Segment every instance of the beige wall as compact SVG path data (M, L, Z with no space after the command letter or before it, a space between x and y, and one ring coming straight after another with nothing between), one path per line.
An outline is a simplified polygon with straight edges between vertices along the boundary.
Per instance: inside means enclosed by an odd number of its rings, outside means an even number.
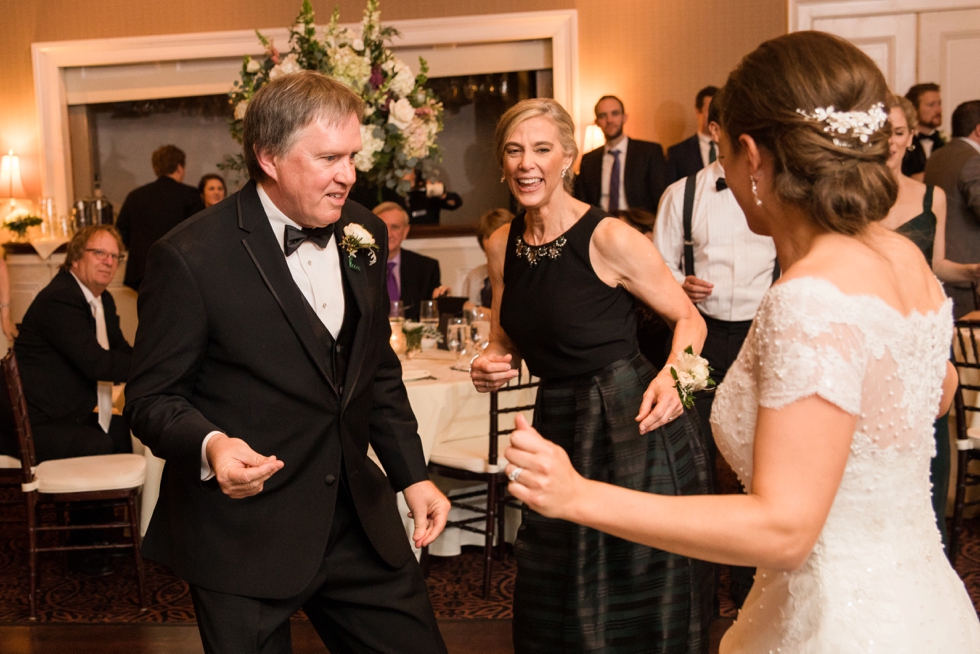
M382 20L577 8L579 15L580 97L585 112L605 92L623 97L629 117L628 134L671 144L694 132L693 97L703 84L720 84L740 58L764 40L786 33L786 0L519 0L382 0ZM301 0L171 0L165 3L143 3L130 0L1 0L0 43L0 152L13 148L21 157L23 177L30 196L40 194L38 132L34 95L30 47L32 42L193 32L286 27L297 14ZM364 0L313 0L319 23L325 23L334 4L340 6L342 22L359 21Z

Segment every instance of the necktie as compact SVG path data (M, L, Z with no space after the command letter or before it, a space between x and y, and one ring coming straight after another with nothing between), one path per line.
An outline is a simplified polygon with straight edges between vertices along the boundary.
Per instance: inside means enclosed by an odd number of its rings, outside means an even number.
M715 141L710 141L709 152L708 161L709 159L709 164L714 163L717 159L717 150Z
M306 228L298 229L288 225L285 227L284 238L284 250L287 257L297 250L301 244L308 240L312 241L321 248L326 247L334 232L334 223L324 227L316 228Z
M720 192L728 188L727 184L726 179L722 177L717 179L716 184L716 191Z
M387 264L387 285L390 301L396 301L400 300L400 288L395 273L395 269L396 263L390 260Z
M492 307L492 287L489 276L484 281L481 291L481 305L485 307Z
M609 194L607 211L614 212L619 210L620 198L620 188L621 166L619 158L620 153L617 149L609 152L614 157L612 166L609 184Z
M97 394L98 422L103 431L108 433L112 414L112 382L98 381ZM99 345L104 349L109 350L109 345L103 305L100 297L92 299L91 306L96 322L96 335Z

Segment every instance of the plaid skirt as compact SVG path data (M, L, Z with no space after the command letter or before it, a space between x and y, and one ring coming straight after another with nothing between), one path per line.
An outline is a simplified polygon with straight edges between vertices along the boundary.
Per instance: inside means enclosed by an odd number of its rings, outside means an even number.
M715 572L711 564L640 545L565 521L546 518L526 508L515 546L518 569L515 586L513 630L515 653L572 652L701 654L708 652L708 634L713 612ZM587 376L541 382L533 422L543 436L565 448L578 472L585 477L636 490L669 495L688 495L712 493L707 454L696 413L691 411L663 427L641 436L635 419L644 391L657 372L641 355L614 363Z

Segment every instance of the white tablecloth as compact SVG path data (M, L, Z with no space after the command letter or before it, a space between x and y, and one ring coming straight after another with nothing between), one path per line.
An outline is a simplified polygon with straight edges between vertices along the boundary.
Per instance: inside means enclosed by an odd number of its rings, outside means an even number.
M427 462L434 444L451 440L470 438L487 439L489 430L489 394L476 392L468 373L451 369L453 357L445 351L425 352L404 364L406 371L425 371L435 378L406 382L408 397L419 424L419 433ZM158 498L164 461L156 457L146 448L139 447L147 458L147 474L141 506L141 531L145 533ZM463 544L483 544L482 536L458 530L448 530L430 548L432 553L439 556L456 555ZM511 542L519 522L519 512L508 510L506 534ZM514 393L512 401L522 404L532 404L534 399L534 389ZM413 521L406 517L408 509L400 492L398 500L408 535L413 532ZM463 485L450 480L435 480L444 492L458 491ZM459 516L455 509L452 518Z

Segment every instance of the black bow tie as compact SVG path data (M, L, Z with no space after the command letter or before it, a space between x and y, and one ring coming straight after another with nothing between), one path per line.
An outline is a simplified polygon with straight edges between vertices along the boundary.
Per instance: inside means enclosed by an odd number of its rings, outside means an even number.
M716 191L719 192L726 190L728 187L725 177L717 178L716 185Z
M938 130L936 130L931 134L927 135L919 134L919 140L930 140L936 145L943 143L943 142Z
M324 227L314 228L306 228L298 229L288 225L285 227L284 238L284 250L287 257L297 250L301 244L308 240L312 241L321 248L325 248L334 233L334 223Z

